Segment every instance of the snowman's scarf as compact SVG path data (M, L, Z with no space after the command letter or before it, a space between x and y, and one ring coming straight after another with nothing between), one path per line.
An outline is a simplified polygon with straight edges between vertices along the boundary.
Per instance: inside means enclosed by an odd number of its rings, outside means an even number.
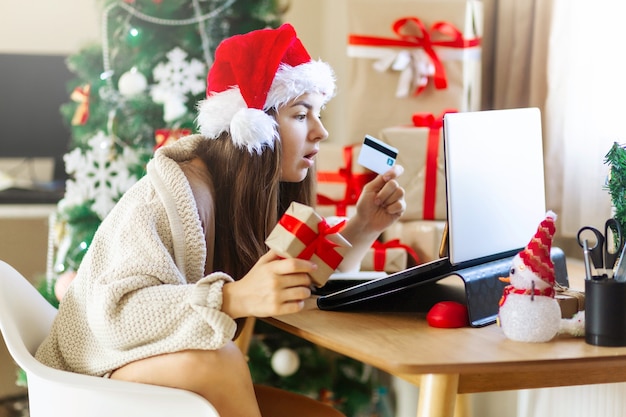
M555 297L555 291L553 287L549 287L542 290L534 288L534 284L532 289L522 288L517 288L512 285L509 285L504 288L502 297L499 303L500 306L504 305L506 299L509 294L515 294L528 295L532 297L536 296L545 296L553 298Z

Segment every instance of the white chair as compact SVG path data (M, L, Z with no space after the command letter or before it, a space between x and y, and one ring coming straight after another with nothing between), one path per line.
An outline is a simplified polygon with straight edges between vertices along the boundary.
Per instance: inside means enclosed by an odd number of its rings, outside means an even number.
M17 364L26 372L28 383L29 410L31 417L168 417L176 416L188 417L220 417L211 404L199 395L183 390L114 380L62 371L45 366L34 358L34 353L49 331L57 310L16 270L4 262L0 261L0 329L10 353Z

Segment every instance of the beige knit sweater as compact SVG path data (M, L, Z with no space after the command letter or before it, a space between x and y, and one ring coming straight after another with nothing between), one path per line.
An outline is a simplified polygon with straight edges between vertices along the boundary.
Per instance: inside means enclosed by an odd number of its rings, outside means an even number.
M221 310L223 284L233 279L220 271L204 276L207 247L193 192L178 162L191 159L193 150L201 137L191 136L159 150L148 166L147 175L129 190L101 224L72 284L62 301L50 334L38 349L36 356L43 363L56 368L87 374L101 376L133 361L159 354L189 349L218 349L234 337L236 322Z

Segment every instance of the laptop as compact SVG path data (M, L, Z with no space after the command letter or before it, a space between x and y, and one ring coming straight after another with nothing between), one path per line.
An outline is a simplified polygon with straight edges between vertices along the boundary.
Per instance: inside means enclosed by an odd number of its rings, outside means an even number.
M447 228L442 258L385 276L369 280L320 296L316 302L321 310L370 310L384 309L401 301L420 304L411 294L422 292L424 286L461 271L467 271L489 265L495 275L507 276L511 258L528 244L546 214L541 119L540 111L536 108L523 108L457 113L449 113L444 116L443 135L446 184ZM483 276L485 272L476 270L473 275ZM500 286L496 291L498 297L502 294ZM402 294L398 297L389 298L390 294ZM406 290L421 287L411 293Z

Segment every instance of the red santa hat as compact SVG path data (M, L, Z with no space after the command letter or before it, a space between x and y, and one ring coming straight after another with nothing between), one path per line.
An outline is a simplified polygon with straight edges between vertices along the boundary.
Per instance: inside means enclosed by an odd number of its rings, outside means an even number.
M210 139L216 139L224 132L230 132L233 141L238 147L246 149L250 152L261 153L265 146L273 149L274 141L279 139L274 118L265 112L274 109L306 93L321 93L327 102L335 93L335 76L330 66L325 62L312 60L290 24L284 24L277 29L262 29L224 39L216 49L214 62L207 76L207 97L199 103L197 122L201 134Z
M539 225L536 233L524 250L519 253L520 257L526 266L532 271L541 279L551 285L555 285L555 277L554 266L550 256L552 241L556 229L555 227L556 215L553 211L548 211L545 218Z

